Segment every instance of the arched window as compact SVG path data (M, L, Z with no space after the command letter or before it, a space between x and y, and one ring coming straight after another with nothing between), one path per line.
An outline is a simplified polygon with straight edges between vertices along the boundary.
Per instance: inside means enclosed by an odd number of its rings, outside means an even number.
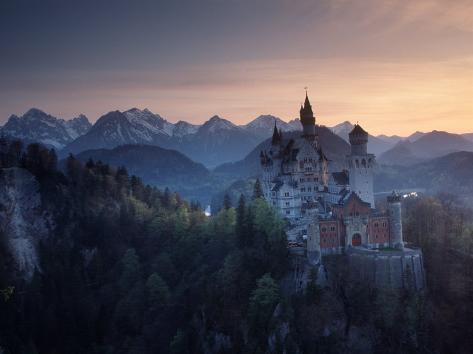
M356 168L359 168L359 161L357 158L355 161Z
M366 168L366 160L364 159L362 159L362 166Z

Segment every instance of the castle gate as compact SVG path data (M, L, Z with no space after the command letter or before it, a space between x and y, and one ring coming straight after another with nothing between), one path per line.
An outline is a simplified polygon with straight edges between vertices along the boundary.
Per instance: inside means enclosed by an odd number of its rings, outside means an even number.
M352 237L352 246L361 246L361 240L362 242L361 235L359 233L355 233Z

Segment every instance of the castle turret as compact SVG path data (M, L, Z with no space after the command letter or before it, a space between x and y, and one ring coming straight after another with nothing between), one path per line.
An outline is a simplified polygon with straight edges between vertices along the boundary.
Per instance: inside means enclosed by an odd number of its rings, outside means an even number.
M358 124L357 123L349 134L349 139L351 146L351 154L354 155L366 155L367 153L368 133Z
M350 190L354 192L364 201L370 203L371 208L375 208L373 188L373 168L375 164L375 155L367 153L368 134L360 125L356 124L353 129L349 134L349 139L351 146L351 154L347 156L349 171Z
M310 102L308 98L307 91L306 94L305 101L303 106L301 106L300 113L300 119L303 129L303 136L306 137L312 138L316 136L315 127L315 116L314 116Z
M401 249L404 247L402 231L402 226L401 203L401 196L393 191L391 195L387 197L388 204L388 208L390 235L390 247Z

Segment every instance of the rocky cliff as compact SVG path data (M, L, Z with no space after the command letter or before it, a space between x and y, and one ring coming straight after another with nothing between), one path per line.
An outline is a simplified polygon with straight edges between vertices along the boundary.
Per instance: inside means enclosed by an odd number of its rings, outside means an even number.
M25 169L14 167L12 168L0 169L0 235L2 244L13 264L9 264L17 275L29 281L36 270L40 270L40 266L37 247L39 240L44 237L55 227L49 215L41 206L41 197L39 191L39 185L35 177Z

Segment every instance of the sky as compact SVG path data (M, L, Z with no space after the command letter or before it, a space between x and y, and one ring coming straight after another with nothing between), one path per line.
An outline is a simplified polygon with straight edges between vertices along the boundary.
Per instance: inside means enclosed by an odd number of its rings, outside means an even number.
M80 0L0 0L0 125L12 114L20 115L33 106L53 115L68 119L83 113L92 121L112 110L124 110L134 107L147 108L172 122L182 120L200 124L215 114L242 125L261 114L272 114L287 121L296 117L307 86L318 124L331 126L344 121L358 122L373 134L407 135L415 131L445 130L452 132L473 132L473 0L427 0L405 1L381 0L152 0Z

